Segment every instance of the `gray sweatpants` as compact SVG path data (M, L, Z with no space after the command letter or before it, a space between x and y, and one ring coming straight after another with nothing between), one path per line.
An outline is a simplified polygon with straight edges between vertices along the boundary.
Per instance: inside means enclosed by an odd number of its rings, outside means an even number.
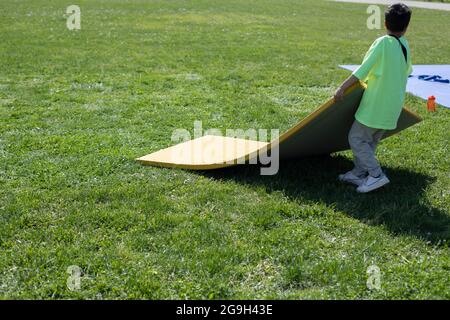
M366 126L355 120L348 135L348 140L353 153L354 169L351 171L357 176L364 176L368 174L374 177L376 177L383 173L379 163L376 158L375 153L376 148L386 130L371 128Z

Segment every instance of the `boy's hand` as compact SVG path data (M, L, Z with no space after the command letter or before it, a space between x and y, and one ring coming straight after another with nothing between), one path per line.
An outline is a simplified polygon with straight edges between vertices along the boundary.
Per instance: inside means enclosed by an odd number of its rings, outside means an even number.
M343 99L344 95L344 89L343 91L342 87L339 87L336 91L334 95L335 102L336 101L341 101Z
M334 98L336 102L341 100L343 99L345 90L347 89L360 80L352 74L351 76L346 79L343 83L336 91L334 95Z

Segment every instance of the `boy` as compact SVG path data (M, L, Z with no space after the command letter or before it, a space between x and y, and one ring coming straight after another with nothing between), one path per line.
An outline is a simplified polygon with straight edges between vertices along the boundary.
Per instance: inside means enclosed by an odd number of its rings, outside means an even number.
M339 180L357 185L357 192L366 193L379 188L387 184L389 180L382 170L375 156L376 148L385 131L395 129L403 106L407 79L412 70L409 46L407 41L403 36L406 32L411 16L411 11L406 5L399 3L390 5L385 12L385 25L388 35L376 39L366 54L361 66L341 85L334 95L336 101L341 100L346 89L358 81L367 81L367 88L364 93L358 109L355 115L355 119L348 136L349 143L352 150L354 161L354 169L339 176Z

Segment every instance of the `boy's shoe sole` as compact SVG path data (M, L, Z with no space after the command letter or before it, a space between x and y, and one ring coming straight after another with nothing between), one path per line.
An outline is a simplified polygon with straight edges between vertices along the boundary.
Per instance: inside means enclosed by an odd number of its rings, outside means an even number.
M358 193L367 193L382 187L390 182L388 178L385 175L379 179L375 182L369 185L363 184L356 189Z
M363 184L364 180L363 178L355 179L350 179L346 178L346 174L340 174L338 177L338 179L339 181L353 184L359 187L360 186Z

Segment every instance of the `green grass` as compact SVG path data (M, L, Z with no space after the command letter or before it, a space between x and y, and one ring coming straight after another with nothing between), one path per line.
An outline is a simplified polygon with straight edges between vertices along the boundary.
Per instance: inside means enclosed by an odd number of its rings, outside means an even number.
M387 188L367 195L357 195L353 187L336 182L337 174L352 168L349 151L329 157L282 163L278 176L260 176L257 166L247 166L212 172L193 172L140 166L132 159L172 144L170 140L173 128L193 129L193 120L203 120L203 128L278 128L283 132L327 99L348 73L338 68L338 64L359 64L370 43L384 31L366 29L366 6L322 1L265 0L189 1L77 1L82 12L81 31L67 31L64 13L70 1L1 1L0 10L0 298L163 298L225 298L278 298L449 299L450 267L449 240L450 236L449 163L448 153L449 111L439 106L437 113L426 113L425 102L408 94L406 104L424 118L423 122L381 143L378 155L392 182ZM450 63L450 21L448 12L416 9L408 35L415 64ZM83 271L80 291L68 291L66 269L77 264ZM374 263L381 269L381 290L368 290L366 269Z

